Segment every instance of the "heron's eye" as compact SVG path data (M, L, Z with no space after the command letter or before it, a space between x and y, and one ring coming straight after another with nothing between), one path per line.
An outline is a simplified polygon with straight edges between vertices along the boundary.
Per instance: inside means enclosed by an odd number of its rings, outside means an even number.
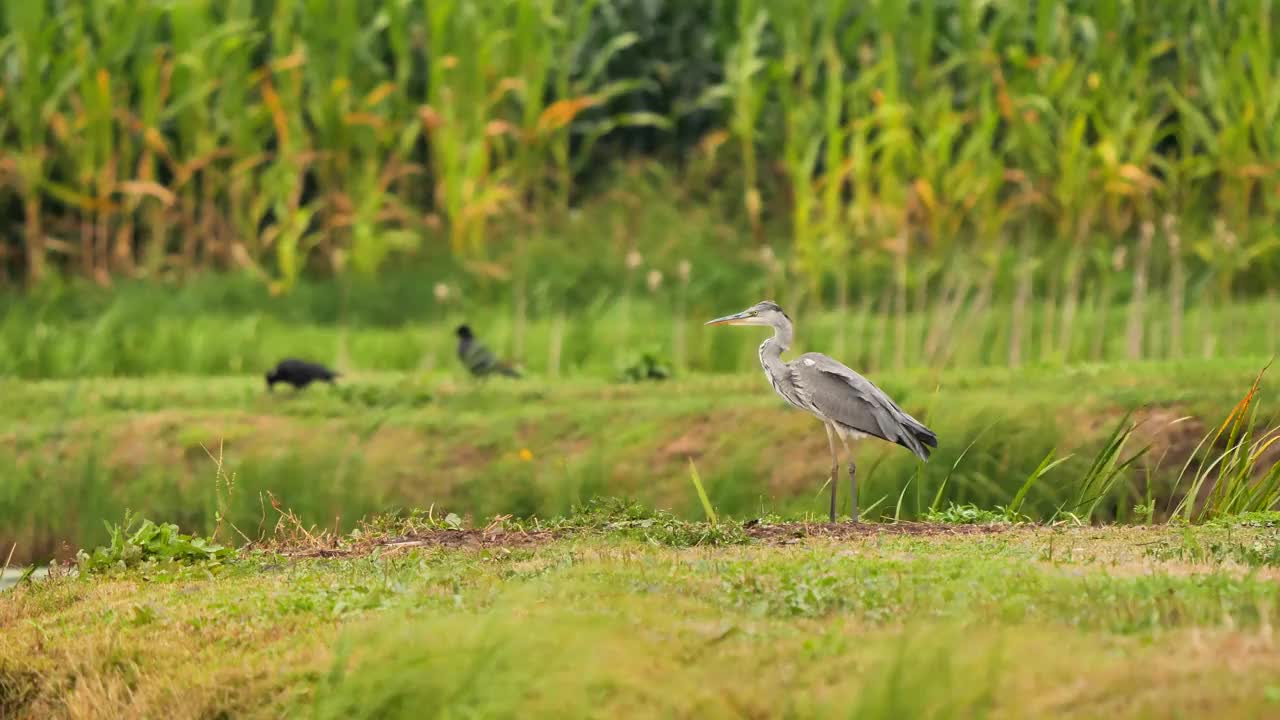
M760 315L758 311L750 311L749 315L753 317Z

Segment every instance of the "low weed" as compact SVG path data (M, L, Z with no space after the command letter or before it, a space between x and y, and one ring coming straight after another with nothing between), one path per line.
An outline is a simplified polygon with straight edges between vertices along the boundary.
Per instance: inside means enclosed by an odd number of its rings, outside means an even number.
M662 381L671 378L672 374L670 362L653 352L644 352L639 354L639 357L626 364L618 374L619 382L634 383L650 381Z
M664 510L649 508L629 499L594 498L583 506L579 507L567 518L553 522L552 526L589 530L606 531L615 536L637 538L655 545L675 547L714 546L744 544L750 541L740 523L723 521L702 523L683 520Z
M1211 519L1207 524L1211 526L1226 527L1236 527L1269 528L1280 527L1280 511L1274 510L1267 510L1263 511L1255 511L1243 512L1236 515Z
M356 539L369 536L404 536L442 530L463 530L466 524L462 517L453 512L437 513L433 506L426 509L416 508L407 509L371 516L361 520L358 526L350 534L351 538Z
M1209 564L1232 562L1252 568L1263 567L1280 567L1280 533L1275 533L1245 541L1227 539L1203 541L1192 533L1186 531L1180 541L1159 543L1146 548L1145 554L1154 560Z
M140 519L131 513L126 513L124 521L117 525L105 524L111 539L109 546L100 546L89 552L82 550L77 553L77 561L82 573L94 573L137 567L146 563L205 564L218 564L232 557L235 553L234 549L216 543L210 539L181 533L177 525L169 523L157 524L148 519Z
M998 507L994 510L981 508L971 503L959 504L953 502L943 509L929 509L923 519L927 522L950 524L959 524L972 525L1010 523L1022 521L1026 519L1008 507Z

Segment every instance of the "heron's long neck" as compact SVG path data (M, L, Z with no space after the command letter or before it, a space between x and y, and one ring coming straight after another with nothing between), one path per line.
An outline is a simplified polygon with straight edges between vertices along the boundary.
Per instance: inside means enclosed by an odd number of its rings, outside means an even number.
M781 358L781 354L790 348L793 336L792 327L788 324L774 326L774 334L763 342L759 349L759 357L762 366L773 375L778 375L785 370L785 365Z

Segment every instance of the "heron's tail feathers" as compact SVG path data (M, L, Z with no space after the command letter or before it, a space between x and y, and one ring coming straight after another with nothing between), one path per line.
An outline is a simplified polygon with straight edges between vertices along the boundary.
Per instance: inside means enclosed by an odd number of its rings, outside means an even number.
M938 442L936 434L924 425L913 419L904 424L898 443L910 450L922 460L927 461L931 453L931 448L937 448Z

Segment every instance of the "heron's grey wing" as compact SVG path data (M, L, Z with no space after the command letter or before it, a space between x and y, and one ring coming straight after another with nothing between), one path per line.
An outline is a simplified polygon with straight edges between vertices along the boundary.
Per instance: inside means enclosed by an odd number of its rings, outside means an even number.
M929 451L925 446L936 447L936 435L925 426L903 410L883 391L870 381L836 360L819 353L806 353L789 364L798 383L803 386L810 404L824 416L851 429L902 445L923 458L927 458Z

